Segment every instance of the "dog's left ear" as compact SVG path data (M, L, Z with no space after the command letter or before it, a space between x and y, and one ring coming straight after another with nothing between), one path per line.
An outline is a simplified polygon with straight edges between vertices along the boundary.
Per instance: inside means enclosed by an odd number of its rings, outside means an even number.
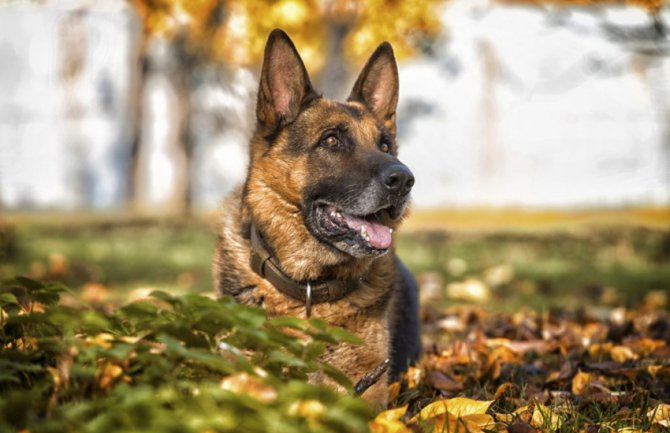
M396 129L396 111L398 100L399 85L398 70L392 47L389 42L383 42L370 57L356 81L348 100L363 103L395 135Z

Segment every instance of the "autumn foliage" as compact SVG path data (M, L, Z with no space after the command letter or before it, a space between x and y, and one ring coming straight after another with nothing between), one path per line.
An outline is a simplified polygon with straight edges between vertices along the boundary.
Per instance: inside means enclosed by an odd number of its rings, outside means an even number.
M480 432L484 431L517 432L630 432L663 431L670 426L670 362L670 317L666 312L613 310L607 317L597 318L583 311L574 312L550 311L540 314L529 310L513 314L490 314L474 308L456 308L443 311L434 325L435 341L431 341L421 363L406 374L402 381L390 386L396 396L396 407L378 415L371 424L373 432L407 432L418 425L422 431Z
M103 431L264 432L278 428L287 432L495 432L662 432L670 428L670 315L665 311L615 309L600 318L586 311L521 311L515 314L491 313L474 307L424 308L426 348L422 361L389 387L392 400L389 409L371 408L353 394L353 387L342 373L317 360L326 345L340 341L357 342L356 338L313 319L307 322L296 318L267 319L263 311L239 305L230 299L214 300L198 295L174 296L159 291L110 311L93 308L94 304L60 296L69 290L60 285L19 278L4 282L0 288L0 431ZM321 369L350 391L343 394L307 383L307 374ZM297 330L310 338L299 341L289 330Z
M300 48L301 55L311 71L317 72L324 64L328 39L329 24L342 25L347 29L346 44L347 57L359 63L363 62L381 41L388 40L394 47L397 56L401 59L414 55L423 39L435 36L440 30L438 8L444 1L437 0L405 1L367 0L362 1L344 0L254 0L248 1L226 0L131 0L141 19L147 36L163 38L169 40L182 39L187 42L191 50L212 61L244 65L249 65L260 61L267 36L275 27L284 28Z

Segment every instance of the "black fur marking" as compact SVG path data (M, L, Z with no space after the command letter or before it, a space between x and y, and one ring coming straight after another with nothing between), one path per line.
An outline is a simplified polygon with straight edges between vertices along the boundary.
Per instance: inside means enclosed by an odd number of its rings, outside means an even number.
M397 268L397 272L394 287L396 297L393 314L391 334L391 368L389 374L389 382L395 381L407 368L418 360L421 354L421 349L418 287L414 278L402 261L394 257Z
M357 107L343 103L338 103L338 106L342 108L357 121L361 120L363 118L363 114L361 110Z

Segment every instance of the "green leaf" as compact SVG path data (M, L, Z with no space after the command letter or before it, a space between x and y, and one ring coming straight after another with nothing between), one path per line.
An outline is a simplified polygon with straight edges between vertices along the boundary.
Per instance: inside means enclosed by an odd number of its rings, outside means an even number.
M0 294L0 306L4 307L8 305L12 305L13 306L18 305L18 302L14 294L10 292L3 292L1 293Z
M359 337L354 334L349 332L342 328L337 327L329 328L329 334L333 337L339 342L344 342L353 344L360 345L364 344L364 341Z
M278 363L286 366L302 368L307 368L308 364L303 360L287 352L279 350L275 350L269 353L268 360L271 363Z
M271 319L268 323L269 325L280 328L283 327L300 330L307 330L308 325L304 320L294 316L284 316Z
M349 378L342 372L333 366L326 363L322 363L321 368L326 375L327 375L340 385L344 387L348 392L352 392L353 388L353 385Z

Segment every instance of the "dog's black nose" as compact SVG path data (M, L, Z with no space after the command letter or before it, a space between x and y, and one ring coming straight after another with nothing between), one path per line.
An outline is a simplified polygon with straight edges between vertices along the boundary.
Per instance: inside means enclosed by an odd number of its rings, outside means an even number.
M385 169L381 174L382 181L385 187L393 194L400 196L407 195L411 190L414 184L415 179L411 171L403 164L393 164Z

